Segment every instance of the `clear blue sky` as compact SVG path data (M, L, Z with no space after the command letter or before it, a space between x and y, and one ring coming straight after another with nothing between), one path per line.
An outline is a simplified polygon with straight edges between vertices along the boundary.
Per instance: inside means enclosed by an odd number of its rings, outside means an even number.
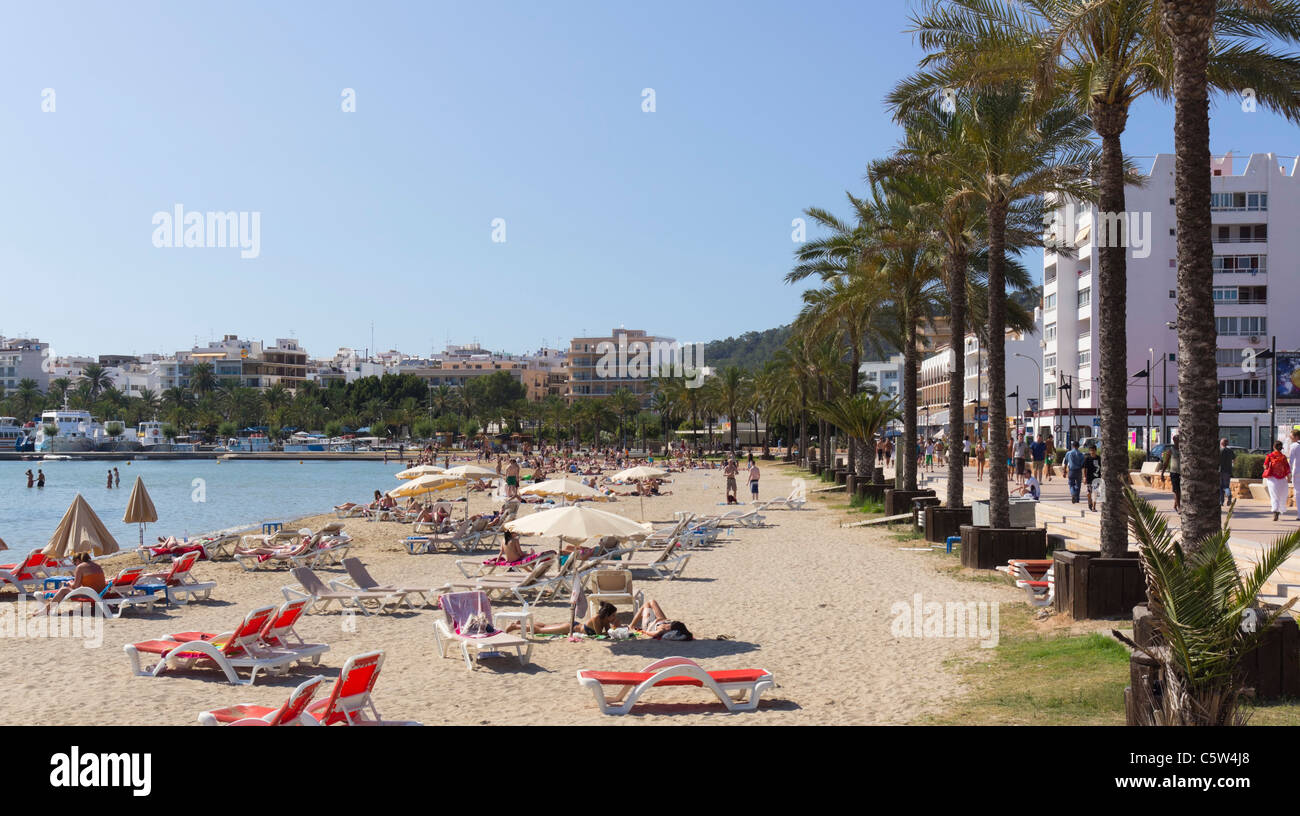
M522 351L623 324L687 340L708 340L789 322L797 308L797 291L781 282L792 261L791 220L810 204L843 211L843 190L859 187L866 162L887 152L899 137L880 100L918 57L902 2L430 3L93 3L11 3L0 17L0 162L0 266L6 286L0 333L38 335L60 354L169 352L231 332L261 340L293 335L318 357L347 346L375 346L416 353L475 340L495 349ZM179 204L189 209L261 212L260 257L242 261L236 249L157 249L151 243L153 214ZM1295 129L1268 113L1242 114L1236 103L1219 103L1214 112L1213 150L1297 152ZM1132 115L1125 144L1132 155L1172 150L1172 110L1148 101ZM356 89L357 112L339 110L343 88ZM657 111L642 113L642 88L655 89ZM494 218L506 219L506 243L490 240ZM40 110L44 88L55 89L55 113Z

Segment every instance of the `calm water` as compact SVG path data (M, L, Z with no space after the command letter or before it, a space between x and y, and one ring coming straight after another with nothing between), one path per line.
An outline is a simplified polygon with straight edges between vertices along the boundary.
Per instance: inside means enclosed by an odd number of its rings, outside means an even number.
M121 521L134 479L140 475L155 505L159 521L146 527L146 542L159 535L191 536L214 530L290 519L330 511L334 504L369 499L375 489L389 489L399 484L394 475L403 465L366 461L333 462L293 461L264 462L203 460L175 462L141 461L126 462L28 461L0 461L0 536L12 550L25 551L45 544L77 493L81 493L126 550L138 544L138 526ZM25 470L39 468L47 475L45 489L26 489ZM122 487L110 490L105 488L106 471L115 465L119 469Z

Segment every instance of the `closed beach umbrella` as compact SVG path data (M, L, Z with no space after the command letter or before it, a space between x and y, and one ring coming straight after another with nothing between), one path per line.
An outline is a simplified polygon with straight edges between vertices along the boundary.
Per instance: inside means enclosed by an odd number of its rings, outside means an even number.
M112 554L120 550L119 545L100 519L83 497L78 493L74 500L60 522L49 542L43 550L43 554L57 558L66 558L76 553L90 552L96 555Z
M140 525L140 543L143 547L144 526L148 523L153 523L157 521L157 513L154 505L142 481L141 477L137 476L131 492L123 518L123 523L136 523Z
M418 465L396 473L396 478L404 480L409 480L432 474L441 474L445 469L440 466L434 465Z
M652 525L637 522L624 516L584 505L572 505L541 511L506 523L504 528L519 534L561 538L577 542L599 537L612 536L622 539L644 537L652 531Z
M579 481L564 478L546 480L523 488L519 492L546 497L557 496L569 499L602 499L606 497L601 492Z

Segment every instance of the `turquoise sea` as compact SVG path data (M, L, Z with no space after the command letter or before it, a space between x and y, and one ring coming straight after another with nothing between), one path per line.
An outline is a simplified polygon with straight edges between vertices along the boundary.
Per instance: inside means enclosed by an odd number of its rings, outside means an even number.
M158 512L159 522L146 526L146 542L159 535L192 536L211 531L291 519L330 511L334 505L349 501L368 501L376 489L388 490L400 484L394 475L404 466L371 461L283 461L197 460L189 461L10 461L0 462L0 536L14 552L45 545L77 493L81 493L126 550L135 547L139 538L139 526L121 521L134 479L141 476ZM26 470L45 472L46 487L26 489ZM116 466L122 479L120 488L106 489L106 472Z

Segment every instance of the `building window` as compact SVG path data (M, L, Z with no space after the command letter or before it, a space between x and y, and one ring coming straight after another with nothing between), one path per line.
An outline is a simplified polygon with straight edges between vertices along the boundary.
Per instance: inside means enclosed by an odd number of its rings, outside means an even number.
M1081 308L1089 306L1091 301L1091 294L1090 287L1078 290L1077 297L1077 307Z
M1052 310L1056 308L1057 298L1057 294L1053 293L1045 296L1044 301L1044 310Z
M1211 193L1211 211L1231 212L1236 211L1266 211L1268 207L1268 194L1261 192L1227 192L1223 193Z
M1091 390L1086 388L1080 390L1080 400L1086 400L1090 399L1091 394Z
M1214 287L1213 292L1213 298L1216 303L1235 303L1238 299L1238 291L1237 287Z
M1219 380L1219 396L1226 398L1240 398L1261 397L1265 395L1265 379L1233 379L1233 380Z
M1267 318L1258 316L1243 316L1241 317L1215 317L1217 334L1224 336L1243 335L1259 336L1267 333Z
M1043 387L1043 393L1044 399L1053 399L1056 395L1056 385L1052 383L1045 383Z
M1091 357L1091 350L1082 350L1078 352L1078 366L1082 367L1090 365Z
M1212 265L1213 273L1258 273L1267 271L1267 255L1239 255L1213 256Z
M1057 323L1051 323L1046 325L1044 333L1044 337L1046 341L1051 341L1056 339L1057 333Z
M1045 371L1050 371L1055 369L1057 360L1057 356L1054 352L1050 354L1045 354L1043 358L1043 366Z

